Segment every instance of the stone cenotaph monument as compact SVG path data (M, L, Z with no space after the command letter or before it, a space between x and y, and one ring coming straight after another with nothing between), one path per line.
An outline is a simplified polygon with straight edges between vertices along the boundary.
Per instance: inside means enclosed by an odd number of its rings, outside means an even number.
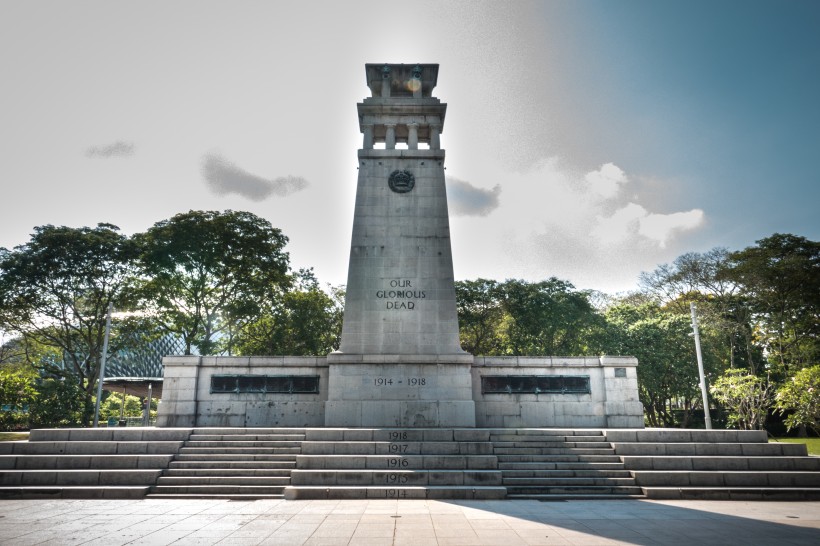
M339 349L326 356L169 356L164 358L164 384L157 425L167 427L366 427L458 428L574 427L643 428L643 409L638 397L636 358L625 356L566 357L562 356L472 356L460 348L444 169L445 154L439 145L447 106L431 95L438 77L438 64L366 64L365 70L370 95L357 105L363 144L358 153L358 177L342 335Z
M358 104L358 116L364 144L358 152L358 179L341 345L338 351L329 355L329 388L325 422L327 426L476 426L470 369L474 358L460 348L444 169L445 152L439 145L447 106L431 95L439 75L437 64L366 64L366 76L371 95Z

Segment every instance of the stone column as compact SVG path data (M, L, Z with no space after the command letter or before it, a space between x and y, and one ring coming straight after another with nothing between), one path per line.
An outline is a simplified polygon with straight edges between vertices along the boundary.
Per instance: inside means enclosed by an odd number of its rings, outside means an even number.
M430 123L430 150L436 150L440 149L440 141L441 123Z
M418 123L412 122L407 124L408 130L408 149L418 149Z
M395 129L395 124L385 124L386 129L385 142L385 149L395 149L396 144Z
M374 124L364 124L363 127L363 149L373 149L374 143Z

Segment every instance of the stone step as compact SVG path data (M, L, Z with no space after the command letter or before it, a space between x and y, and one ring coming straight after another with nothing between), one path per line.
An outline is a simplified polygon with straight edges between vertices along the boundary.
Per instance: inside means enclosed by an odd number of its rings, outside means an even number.
M145 454L141 455L73 455L69 456L57 455L0 455L0 469L39 469L43 470L54 469L146 469L167 467L173 458L173 454L150 455Z
M181 453L176 456L175 461L193 462L197 461L202 462L240 461L267 461L271 462L282 461L294 461L294 454L267 454L221 453Z
M301 441L305 439L305 434L235 434L223 435L201 434L192 434L188 440L191 441L216 441L220 442L245 441Z
M611 448L599 449L573 448L496 448L493 452L497 455L588 455L614 455L615 451Z
M569 448L602 449L611 450L612 448L608 442L583 442L563 441L559 442L537 441L505 441L501 442L493 442L493 447L497 450L500 448L523 448L527 449L534 448L564 449Z
M113 455L172 454L177 453L183 445L183 441L81 441L51 441L33 442L29 441L13 442L0 442L0 455Z
M179 453L186 455L212 455L210 454L229 455L233 454L240 455L254 455L291 454L297 454L301 451L299 447L264 447L245 447L237 448L227 447L223 448L215 447L182 447Z
M217 468L207 467L205 468L171 468L167 469L163 472L162 477L199 477L203 476L212 477L289 477L292 469L281 469L259 468L252 467L244 468L227 468L221 467Z
M546 437L553 436L586 436L605 437L604 430L588 429L577 429L523 428L515 428L511 429L488 429L491 437L506 435L525 436L542 436Z
M623 456L624 467L631 470L724 470L783 471L813 471L820 472L820 457L807 456L803 457L779 456L763 457L720 456Z
M146 485L155 483L162 471L158 469L122 469L98 470L88 469L86 470L6 470L0 471L0 486L52 486L77 485L88 486L129 485Z
M291 474L291 482L293 486L378 486L389 487L442 486L446 485L463 486L490 486L503 484L501 472L492 470L476 471L454 470L424 470L408 471L404 470L388 471L378 470L374 471L362 470L294 470Z
M296 467L296 461L291 459L278 461L259 461L255 460L243 461L230 460L212 461L174 461L169 464L169 469L192 469L190 470L219 468L225 470L231 469L242 470L246 470L261 469L269 471L276 469L288 470Z
M820 487L820 472L776 471L755 471L751 472L737 471L634 471L633 474L637 483L642 486L652 486L669 487L673 486L726 487Z
M766 430L729 430L679 429L614 429L604 431L606 438L612 442L643 443L689 443L693 442L716 443L726 442L731 443L767 443L768 439Z
M592 471L619 471L624 469L624 465L619 462L596 463L578 462L559 462L555 463L539 462L499 462L498 469L506 472L511 471L539 471L566 470L571 471L576 470L583 471L587 470Z
M632 486L636 485L636 480L631 477L622 478L600 477L551 477L547 478L539 477L508 477L505 475L502 481L503 485L510 487L532 486L547 487L570 486L570 487L583 486Z
M241 500L249 501L253 500L270 499L281 499L285 496L281 493L274 493L270 494L260 493L245 493L223 494L211 494L202 492L194 493L154 493L150 492L144 497L158 499L218 499Z
M150 488L147 484L140 486L42 486L0 487L0 499L44 499L73 498L116 499L133 499L145 497Z
M616 455L534 455L512 454L497 454L499 463L582 463L621 463L621 458Z
M650 499L706 500L767 500L816 501L820 500L820 488L814 487L798 487L794 488L784 487L773 488L765 487L643 487L644 496Z
M218 495L228 496L239 495L262 495L266 496L277 495L281 497L283 493L285 486L264 486L242 485L172 485L168 486L156 486L151 488L150 497L174 495L190 495L202 497L208 497Z
M499 469L502 471L504 478L573 478L571 477L584 478L596 477L605 478L632 478L632 474L627 470L620 469L614 470L599 470L577 469L555 470L547 470L540 468L525 470L521 470Z
M570 436L548 435L528 435L506 434L490 434L490 441L496 445L501 442L514 442L518 443L539 442L555 443L566 442L582 442L605 443L609 443L607 439L602 435L594 436L568 435Z
M349 454L373 455L493 455L493 445L488 442L355 442L316 442L306 441L301 443L301 453L309 455L332 454L344 455Z
M74 428L52 429L35 429L30 431L28 442L57 441L141 441L147 442L166 441L184 441L191 434L191 429L185 428L117 427L109 428Z
M404 428L400 429L388 428L371 429L363 428L325 428L321 429L307 429L305 433L307 441L333 442L350 441L371 441L394 442L406 441L419 442L484 442L489 441L490 433L489 429L442 429Z
M185 443L185 449L196 448L211 448L228 449L251 448L298 448L302 442L296 441L265 441L259 440L237 441L198 441L190 440Z
M380 455L297 455L296 460L297 469L319 470L325 469L411 470L496 470L498 465L497 458L491 455L414 455L402 456Z
M572 495L582 495L586 496L593 495L597 496L626 495L643 495L643 490L637 486L563 486L559 485L554 487L544 486L507 486L507 490L509 498L521 498L526 495L528 499L531 495L559 495L563 496Z
M807 456L807 449L805 444L778 443L705 443L701 442L677 443L625 443L613 442L612 445L618 455L623 456L635 455L682 456Z
M604 495L595 494L571 493L569 494L508 494L506 499L531 500L537 500L545 502L555 501L578 500L601 500ZM641 499L646 498L643 493L637 494L630 494L622 493L614 494L610 493L605 495L605 500Z
M157 487L170 486L192 486L205 485L228 486L285 486L289 485L291 480L289 476L280 477L262 476L219 476L211 474L199 476L168 476L164 475L157 480Z
M292 428L284 427L272 428L254 427L250 428L240 427L197 427L192 430L191 435L243 435L247 434L258 435L282 434L289 435L298 434L303 435L307 432L305 428Z
M499 486L455 486L397 487L381 486L361 487L291 486L285 489L284 498L291 500L314 499L402 499L406 498L427 499L470 499L481 500L502 499L506 498L506 488Z

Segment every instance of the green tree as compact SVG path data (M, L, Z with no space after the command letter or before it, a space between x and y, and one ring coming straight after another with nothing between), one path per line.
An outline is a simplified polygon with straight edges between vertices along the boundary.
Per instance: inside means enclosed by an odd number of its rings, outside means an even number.
M110 303L119 309L128 308L131 302L131 285L134 280L136 248L128 238L120 234L117 227L109 224L99 224L96 228L73 228L48 225L37 227L29 242L12 250L0 249L0 329L18 335L26 348L44 346L58 350L64 365L70 369L73 377L84 390L87 403L95 390L102 351L107 310ZM127 321L114 326L111 349L116 350L119 338L118 332L127 325Z
M185 341L185 354L190 354L193 346L202 354L211 354L220 349L217 337L231 329L238 331L243 325L259 316L262 304L271 292L281 291L288 283L288 254L283 251L287 238L267 221L249 212L227 211L191 211L157 223L145 232L134 237L141 249L141 262L146 279L143 291L145 304L165 332L177 334Z
M76 378L70 374L66 374L59 376L50 376L42 378L36 381L35 386L36 393L29 407L29 428L46 428L84 425L87 421L87 416L94 411L93 399L87 397Z
M501 354L505 345L502 326L505 322L505 313L503 305L503 295L501 286L497 281L479 278L473 281L455 281L455 287L461 345L464 350L475 355L496 355Z
M34 387L34 381L36 377L35 370L8 366L0 366L0 430L7 431L28 428L28 409L36 394Z
M820 360L820 243L789 234L775 234L767 238L759 240L756 245L731 254L727 275L741 286L741 292L749 301L755 315L756 329L770 357L768 362L775 367L775 372L782 378L788 377L801 368L812 364Z
M302 270L293 275L292 289L271 295L264 306L260 318L246 324L237 335L234 345L237 354L248 355L285 355L306 356L327 354L339 346L343 309L343 293L338 289L331 289L330 294L322 290L312 271Z
M762 429L765 424L768 411L771 404L771 385L768 380L746 372L740 369L727 369L723 375L715 380L710 388L712 395L728 412L728 423L744 430Z
M778 390L775 396L775 408L782 414L786 414L785 423L789 430L796 428L801 428L801 435L805 436L805 428L811 428L815 433L820 434L820 364L800 369L791 379L786 380Z
M21 338L12 338L4 334L0 330L0 366L7 367L14 367L25 366L27 361L26 345Z
M696 303L703 337L708 338L706 345L731 367L747 367L753 371L762 363L762 352L755 342L752 315L747 299L740 294L740 286L728 273L731 253L725 248L716 248L704 253L689 252L676 258L673 263L660 265L654 271L642 273L640 277L641 290L668 310L685 315L690 313L689 303Z
M638 375L639 397L645 409L646 418L650 426L687 426L691 412L700 402L701 398L694 345L690 336L691 328L688 316L664 310L655 302L636 305L621 303L610 308L606 313L608 335L605 345L605 353L634 356L639 360ZM672 410L673 401L679 403L684 409L683 422L677 422Z
M111 418L119 419L121 415L124 417L141 417L143 413L144 402L138 397L131 395L125 395L125 403L123 409L123 397L121 393L112 393L100 404L100 420L105 421ZM151 398L151 415L155 416L157 408L157 398Z
M553 277L548 280L534 283L517 280L508 280L502 286L504 311L510 317L505 329L507 341L507 353L514 355L556 355L571 356L588 354L598 349L596 335L603 326L603 320L591 304L587 293L574 290L573 284Z

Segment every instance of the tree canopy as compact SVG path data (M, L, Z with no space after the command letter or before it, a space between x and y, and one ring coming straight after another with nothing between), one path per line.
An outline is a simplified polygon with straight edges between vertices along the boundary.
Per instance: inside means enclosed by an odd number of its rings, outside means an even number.
M323 289L311 270L290 271L286 235L256 214L228 211L190 211L159 222L130 238L110 224L79 228L48 225L36 227L30 241L11 250L0 249L0 369L4 374L0 387L6 405L30 407L33 421L46 422L52 412L65 412L65 422L87 419L101 360L107 307L111 304L122 314L113 322L110 351L164 335L183 341L185 354L323 355L337 347L341 331L343 287ZM543 355L568 356L620 354L637 356L639 393L650 426L692 426L694 412L702 406L688 304L697 303L707 383L712 385L712 400L739 426L759 426L772 410L783 413L790 428L817 429L817 380L820 357L820 243L799 236L777 233L735 253L720 247L704 253L689 252L640 276L639 290L630 294L604 297L555 277L540 281L474 279L455 282L462 348L475 355ZM82 394L76 405L71 402L74 390Z
M189 211L160 222L134 238L140 250L140 263L145 281L142 288L143 303L164 331L179 335L184 341L187 355L194 346L203 354L211 354L221 349L216 336L227 332L229 328L237 329L257 316L261 310L261 302L274 293L286 289L291 278L287 275L289 256L283 249L288 240L278 228L274 228L268 221L248 212L228 211Z
M120 233L118 228L110 224L99 224L96 228L73 228L48 225L37 227L29 242L12 250L0 249L0 328L17 335L30 345L50 347L59 351L59 358L70 370L89 398L95 388L103 345L106 315L110 303L119 308L128 308L132 302L132 286L135 276L136 247L132 240Z

